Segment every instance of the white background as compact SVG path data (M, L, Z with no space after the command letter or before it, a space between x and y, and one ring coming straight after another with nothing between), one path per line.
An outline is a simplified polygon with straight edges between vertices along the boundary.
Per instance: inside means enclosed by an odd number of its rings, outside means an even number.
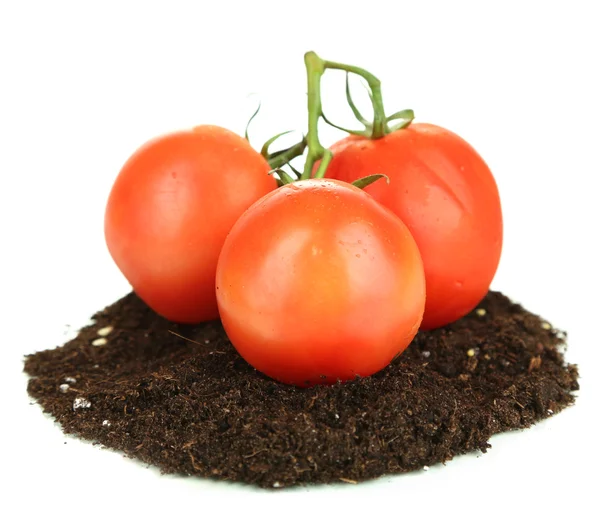
M14 497L3 503L181 503L229 496L247 503L316 501L430 503L523 503L528 499L541 503L559 503L571 496L574 503L597 503L596 470L598 378L599 226L598 172L600 168L599 33L596 1L541 2L315 1L112 2L16 1L0 3L0 178L2 361L1 436L1 495ZM423 472L357 485L318 487L273 494L243 486L164 476L120 456L67 437L26 397L22 355L62 344L93 313L129 290L105 249L102 226L105 201L113 180L126 158L143 142L158 134L203 123L214 123L242 132L259 93L264 109L252 128L255 146L279 131L305 128L303 53L311 48L328 58L364 66L381 78L388 112L412 106L419 120L433 122L456 131L474 145L490 165L498 181L505 212L505 248L494 286L569 332L568 360L581 364L581 392L576 406L526 432L494 437L492 450L482 457L466 456ZM348 114L333 94L342 92L340 79L325 81L326 111L348 125ZM322 137L328 142L340 136L329 129Z

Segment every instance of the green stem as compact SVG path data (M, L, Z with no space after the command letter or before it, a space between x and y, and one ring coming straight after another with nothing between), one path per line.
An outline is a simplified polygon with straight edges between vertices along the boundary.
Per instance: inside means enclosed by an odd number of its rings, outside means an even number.
M303 180L311 178L312 172L314 165L318 160L322 159L320 166L317 172L322 178L325 173L328 164L332 157L331 152L327 150L321 145L318 135L318 124L322 114L321 96L320 87L322 76L325 70L324 61L313 52L309 52L305 54L305 63L307 74L308 102L308 125L307 142L308 150L304 170L301 176Z
M326 173L327 168L333 157L333 153L329 150L324 150L323 156L322 156L320 164L315 174L314 178L318 179L324 177Z

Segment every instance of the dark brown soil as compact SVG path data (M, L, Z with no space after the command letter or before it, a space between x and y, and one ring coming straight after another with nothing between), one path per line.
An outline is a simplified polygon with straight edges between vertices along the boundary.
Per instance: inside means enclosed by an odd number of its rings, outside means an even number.
M578 389L576 365L565 365L561 351L565 336L501 294L491 292L474 313L443 329L418 334L408 350L381 373L349 383L304 389L278 384L254 370L234 351L218 322L197 326L175 325L157 316L132 293L96 315L94 325L82 329L78 337L60 348L28 356L24 369L31 377L27 391L59 422L64 431L100 443L157 466L164 471L241 481L265 487L285 487L308 482L355 482L383 475L420 469L470 451L487 451L489 437L496 433L526 427L563 409L575 401L572 392ZM102 338L97 331L110 326L115 329ZM169 330L200 343L191 343L172 334Z

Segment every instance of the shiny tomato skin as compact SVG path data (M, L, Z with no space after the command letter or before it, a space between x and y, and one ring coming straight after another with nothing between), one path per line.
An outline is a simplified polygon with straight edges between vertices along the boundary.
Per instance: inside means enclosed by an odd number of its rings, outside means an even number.
M357 376L367 376L380 370L409 345L420 326L425 300L425 284L421 258L414 240L401 220L361 190L343 182L321 179L304 181L287 185L264 197L245 212L232 229L223 247L217 269L216 288L220 315L227 334L239 353L254 367L276 380L301 387L350 380Z
M105 237L110 254L137 294L155 311L169 320L185 323L195 323L217 318L218 312L214 287L217 260L226 235L240 215L254 202L277 187L276 181L268 174L270 168L262 156L253 149L246 140L230 131L217 126L203 125L190 130L172 133L153 140L139 148L123 166L111 190L105 213Z
M397 131L377 140L354 136L347 137L332 146L334 157L327 170L327 177L350 182L373 173L385 173L390 179L390 185L381 180L365 188L368 193L399 216L408 227L419 246L425 270L427 289L427 298L422 328L429 329L440 327L457 320L472 310L487 293L498 266L502 249L503 225L501 206L496 182L486 163L471 145L456 134L435 125L419 123Z

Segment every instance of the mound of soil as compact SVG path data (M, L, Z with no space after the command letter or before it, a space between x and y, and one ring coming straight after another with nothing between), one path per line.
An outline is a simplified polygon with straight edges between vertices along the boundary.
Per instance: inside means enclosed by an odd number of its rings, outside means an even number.
M489 438L495 433L524 428L573 404L573 391L578 390L577 367L565 364L562 352L565 335L498 292L490 292L475 311L452 325L434 331L420 332L407 350L381 373L344 384L301 389L280 384L257 372L240 357L229 342L219 322L190 326L173 324L156 315L133 292L94 316L94 324L82 329L77 337L62 347L34 354L26 358L25 370L31 377L27 390L60 424L64 431L101 444L169 472L232 480L276 488L315 482L356 482L384 475L410 471L452 459L455 455L489 448Z

